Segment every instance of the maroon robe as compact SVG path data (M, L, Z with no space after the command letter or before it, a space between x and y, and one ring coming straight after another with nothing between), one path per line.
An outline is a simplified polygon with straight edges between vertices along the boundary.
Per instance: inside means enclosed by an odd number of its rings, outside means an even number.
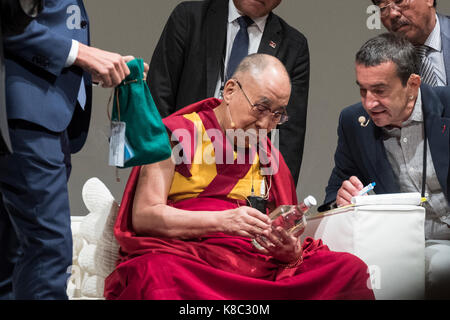
M368 267L358 258L350 254L333 252L319 240L308 238L302 243L304 263L294 268L285 268L273 258L258 253L253 247L249 238L228 235L219 233L202 236L196 239L184 240L138 236L133 230L131 222L132 206L140 169L134 167L125 190L115 227L115 235L120 245L120 257L116 270L105 280L105 298L110 299L297 299L374 299L373 291L369 287ZM240 203L234 199L226 199L226 193L232 186L219 184L225 181L230 184L230 175L236 175L236 182L242 174L232 172L236 169L235 164L217 165L217 177L210 183L214 185L197 197L169 204L177 208L194 211L216 211L236 208ZM181 127L192 130L181 115L197 111L205 128L219 128L212 109L221 102L216 99L208 99L187 107L164 119L164 123L170 132ZM278 172L272 176L272 184L270 198L276 205L297 203L294 182L282 157L278 152ZM181 164L176 169L180 174L189 175L189 166ZM272 147L269 141L267 150L269 158Z

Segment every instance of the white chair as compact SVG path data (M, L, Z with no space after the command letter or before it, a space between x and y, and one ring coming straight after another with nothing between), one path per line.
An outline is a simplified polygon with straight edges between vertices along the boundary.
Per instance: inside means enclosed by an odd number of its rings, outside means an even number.
M407 205L366 205L352 208L340 213L322 216L308 221L303 237L309 236L315 238L320 238L331 250L351 253L357 256L367 264L370 275L371 286L377 299L425 299L425 242L424 229L425 209L419 206Z
M89 214L85 216L72 216L73 252L73 264L71 269L72 273L71 277L69 278L67 292L69 299L104 299L103 293L104 289L104 280L114 269L118 256L119 246L113 234L113 229L117 214L118 208L118 204L106 186L97 178L91 178L84 184L82 192L82 197L85 204L89 211Z
M424 299L425 273L424 208L417 206L404 206L394 205L386 206L359 206L342 213L309 220L303 237L310 236L322 239L331 250L353 253L368 264L371 281L367 284L372 287L377 299ZM89 211L88 215L82 217L72 216L72 225L74 248L72 272L67 291L70 299L103 299L104 280L113 270L118 257L119 246L113 235L113 228L118 209L118 204L106 186L98 178L90 178L83 187L82 198Z

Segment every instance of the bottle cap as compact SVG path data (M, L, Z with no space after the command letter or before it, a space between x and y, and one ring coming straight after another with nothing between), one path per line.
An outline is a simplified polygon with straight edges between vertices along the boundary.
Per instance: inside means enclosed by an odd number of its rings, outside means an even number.
M317 201L316 200L313 196L310 195L308 196L303 200L305 201L303 201L306 206L311 207L317 205Z

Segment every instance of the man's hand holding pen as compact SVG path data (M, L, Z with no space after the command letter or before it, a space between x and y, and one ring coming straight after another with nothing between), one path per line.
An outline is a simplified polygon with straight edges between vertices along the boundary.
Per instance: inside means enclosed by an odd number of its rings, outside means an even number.
M351 204L351 198L356 196L360 196L366 194L374 188L376 182L373 182L366 186L364 186L360 180L356 176L352 176L347 180L342 183L341 187L338 191L336 198L336 203L338 207L340 207Z

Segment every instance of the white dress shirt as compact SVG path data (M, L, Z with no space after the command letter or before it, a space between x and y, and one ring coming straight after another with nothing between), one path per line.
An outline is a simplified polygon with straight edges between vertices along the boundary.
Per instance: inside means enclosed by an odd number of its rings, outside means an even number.
M388 160L390 163L400 188L400 192L421 192L422 185L424 130L424 119L422 109L422 99L421 92L420 90L412 113L407 121L403 122L401 128L391 128L383 127L384 137L384 144ZM425 189L425 197L429 200L423 204L426 210L425 229L425 235L426 239L439 239L450 240L450 209L445 195L440 185L433 162L428 141L427 143L426 182Z
M68 56L65 65L65 67L69 67L72 66L76 59L78 55L79 46L79 42L73 39L72 40L72 45Z
M72 40L72 45L67 58L65 65L66 68L72 66L76 59L78 55L79 47L79 42L73 39ZM79 90L78 97L77 99L82 109L84 110L86 103L86 96L85 85L83 77L82 76Z

